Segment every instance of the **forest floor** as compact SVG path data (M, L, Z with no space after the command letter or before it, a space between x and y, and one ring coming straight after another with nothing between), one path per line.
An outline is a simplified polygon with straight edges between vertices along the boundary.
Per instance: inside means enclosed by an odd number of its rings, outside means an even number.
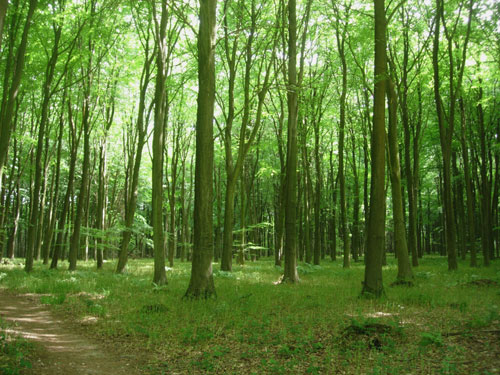
M13 374L60 375L76 374L87 375L109 374L124 375L133 375L141 373L137 370L137 361L125 353L117 354L116 349L108 346L103 346L103 342L84 336L76 326L69 320L51 311L49 306L40 304L39 296L31 294L16 295L0 290L0 318L3 323L3 339L19 343L27 349L25 353L21 350L13 350L18 362L17 369L12 366L0 368L0 373ZM4 350L8 344L4 342Z
M183 301L182 297L189 282L190 263L178 263L167 269L168 285L160 287L151 284L153 260L131 260L126 274L115 275L113 262L106 263L104 269L97 273L94 262L80 263L78 271L69 272L64 262L59 270L53 271L38 263L28 276L23 270L21 259L0 267L0 312L4 320L17 319L17 325L0 323L0 374L117 374L163 375L168 374L410 374L500 374L500 260L493 261L490 267L470 268L464 260L460 262L458 272L446 271L446 258L426 255L415 270L414 287L390 286L397 273L396 261L390 256L384 271L385 296L378 300L360 298L364 267L362 262L352 263L350 269L343 269L340 261L324 260L320 267L301 263L297 268L302 281L296 285L275 285L282 271L270 258L233 266L233 272L213 271L218 298L205 301ZM29 333L26 340L13 340L12 330ZM58 367L49 369L49 363L58 363Z

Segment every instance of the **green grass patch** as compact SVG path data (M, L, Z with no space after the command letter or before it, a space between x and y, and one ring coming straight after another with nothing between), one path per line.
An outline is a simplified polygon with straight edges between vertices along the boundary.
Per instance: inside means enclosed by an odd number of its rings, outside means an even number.
M0 319L0 374L5 375L19 375L24 370L31 369L32 365L29 356L33 349L33 345L22 338L17 337L10 334L7 329L8 327L6 323Z
M217 299L202 301L184 301L182 297L189 283L190 264L177 262L173 269L167 269L168 285L160 287L152 285L153 264L151 260L130 260L126 274L114 275L114 262L106 262L102 271L95 271L95 262L80 263L76 272L66 271L66 264L62 262L60 271L50 271L37 262L33 272L27 275L19 264L0 268L0 287L17 291L44 294L40 301L83 324L92 321L86 328L94 336L117 341L117 345L123 342L138 352L149 352L154 359L143 372L147 374L179 373L184 374L327 374L336 373L359 374L465 373L469 361L479 361L486 370L493 368L492 360L482 356L481 348L491 351L499 346L497 336L481 336L481 340L472 340L483 331L500 329L500 293L495 283L500 282L499 262L495 260L489 268L471 268L465 263L460 263L459 272L447 272L445 258L431 257L422 258L412 287L389 288L390 283L396 280L397 269L395 260L388 256L388 266L384 268L385 296L379 300L359 298L364 269L362 262L352 264L350 269L343 269L340 262L323 261L320 267L301 263L298 268L301 281L298 285L275 285L282 272L270 258L233 267L233 272L223 272L214 264ZM470 283L475 280L493 280L489 282Z

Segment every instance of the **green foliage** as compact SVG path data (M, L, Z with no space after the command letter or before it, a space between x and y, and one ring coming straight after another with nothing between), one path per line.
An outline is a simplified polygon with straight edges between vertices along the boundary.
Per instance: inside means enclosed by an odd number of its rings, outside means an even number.
M440 347L444 345L443 338L440 332L425 332L421 333L421 338L418 344L422 347L426 347L430 345L434 345L435 346Z
M63 304L66 298L66 295L64 294L56 294L58 295L50 296L42 296L40 297L40 301L42 304L55 305L59 305Z

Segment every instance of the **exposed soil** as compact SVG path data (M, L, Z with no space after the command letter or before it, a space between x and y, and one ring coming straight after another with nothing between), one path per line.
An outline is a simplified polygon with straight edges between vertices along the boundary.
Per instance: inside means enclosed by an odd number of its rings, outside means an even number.
M13 295L0 290L0 317L9 323L11 332L35 343L35 356L32 360L33 368L25 374L48 375L95 375L99 374L130 375L140 374L139 368L140 364L129 355L117 353L117 349L87 337L75 330L72 324L58 317L45 306L40 304L37 297L32 295Z

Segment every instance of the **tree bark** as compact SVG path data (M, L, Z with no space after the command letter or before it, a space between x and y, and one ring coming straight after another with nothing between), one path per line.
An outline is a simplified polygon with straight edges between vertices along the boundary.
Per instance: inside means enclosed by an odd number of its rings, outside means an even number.
M33 16L39 0L30 0L28 11L21 39L15 57L15 63L12 78L9 86L10 68L6 68L4 80L3 94L0 115L0 185L2 180L3 171L8 155L8 150L12 129L12 122L15 104L19 91L21 80L23 74L26 50L28 41L28 36ZM32 265L26 265L26 270L31 270ZM9 65L10 61L6 64Z
M482 87L480 86L477 106L480 144L480 165L481 187L481 224L482 232L481 241L483 256L483 262L484 266L489 266L491 257L492 245L492 226L493 222L491 212L491 183L488 174L488 164L486 139L487 135L485 130L483 106L482 105L483 94Z
M288 73L287 92L288 114L287 153L285 192L285 234L284 257L285 263L282 283L295 283L299 281L299 277L297 271L297 251L296 220L297 194L297 117L298 111L297 88L296 32L297 34L296 9L296 0L289 0L288 5Z
M191 277L189 285L184 297L191 299L208 298L216 295L212 271L213 245L213 172L214 147L213 134L213 124L215 93L215 74L216 0L200 0L200 22L198 38L198 74L199 86L196 131L195 198L194 202L194 238Z
M90 93L88 92L84 101L83 110L83 125L84 147L83 151L84 157L82 167L82 177L80 187L80 192L78 196L74 222L73 223L73 230L70 241L70 246L68 259L69 261L69 270L72 271L76 270L78 256L80 249L81 237L80 239L82 223L86 214L87 200L89 192L90 155L90 135L89 112Z
M357 167L356 152L356 142L354 132L352 132L352 168L354 183L353 190L353 212L352 235L352 239L351 243L352 253L353 259L357 262L359 258L361 250L359 215L360 197L359 199L360 192L359 183L359 179Z
M44 254L44 264L48 264L53 237L56 224L57 209L59 198L60 175L61 169L61 159L62 147L64 124L64 120L63 118L64 114L65 98L64 94L61 104L61 113L59 119L59 130L57 144L57 151L55 171L55 183L54 192L51 203L51 213L49 217L48 229L45 240L43 246L42 254Z
M165 247L164 234L163 211L163 171L165 128L165 106L166 96L165 92L166 70L166 46L167 8L166 0L162 0L161 5L161 19L159 25L157 21L156 11L154 11L158 47L156 61L157 69L155 87L155 105L153 137L152 184L152 203L154 258L154 270L153 283L157 285L163 285L167 283L165 267Z
M1 51L1 47L3 36L4 20L6 15L8 4L8 0L0 0L0 49Z
M398 104L393 82L387 78L387 93L389 104L389 122L388 139L390 174L392 195L393 211L395 251L398 263L398 271L396 283L412 284L413 276L408 253L408 249L406 237L406 231L404 219L403 202L401 183L400 167L397 131L397 110Z
M382 260L384 251L385 229L385 104L386 82L386 25L384 0L374 0L375 40L375 61L374 76L375 80L374 93L374 105L373 126L371 146L371 174L370 199L370 208L367 238L365 276L363 285L362 294L369 296L380 297L384 292L382 277Z

